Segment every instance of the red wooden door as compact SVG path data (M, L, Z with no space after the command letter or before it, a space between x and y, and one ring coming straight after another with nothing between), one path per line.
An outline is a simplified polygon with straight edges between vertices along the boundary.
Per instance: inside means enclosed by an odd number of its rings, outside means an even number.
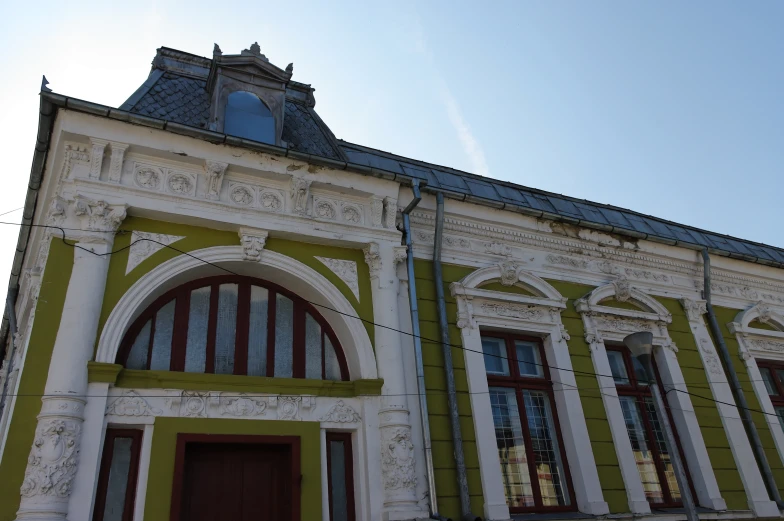
M180 521L279 521L292 519L292 446L285 444L256 444L188 443L185 448L180 517Z

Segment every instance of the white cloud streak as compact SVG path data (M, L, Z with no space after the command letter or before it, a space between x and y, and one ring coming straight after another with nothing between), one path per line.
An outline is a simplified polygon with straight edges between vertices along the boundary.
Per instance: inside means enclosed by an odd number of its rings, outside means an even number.
M422 56L430 65L437 84L440 98L445 107L449 121L457 136L463 150L472 165L473 173L484 176L489 176L489 170L483 148L472 131L461 110L460 105L435 65L435 57L427 41L420 19L416 16L413 20L413 36L412 40L415 52Z

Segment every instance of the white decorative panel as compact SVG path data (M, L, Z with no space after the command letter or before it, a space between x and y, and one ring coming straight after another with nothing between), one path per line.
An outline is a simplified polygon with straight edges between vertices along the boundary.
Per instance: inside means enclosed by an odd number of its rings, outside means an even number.
M324 264L343 281L347 284L359 302L360 301L358 282L357 264L353 261L320 257L316 256L317 259Z
M169 245L184 238L184 236L178 236L137 231L133 231L131 237L131 243L126 271L126 275L142 262L156 252Z

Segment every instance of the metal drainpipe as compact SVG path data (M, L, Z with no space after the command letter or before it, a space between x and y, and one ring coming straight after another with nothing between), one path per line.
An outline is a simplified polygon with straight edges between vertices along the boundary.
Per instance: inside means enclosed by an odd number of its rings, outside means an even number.
M730 379L730 387L737 403L746 432L751 442L752 448L758 465L762 471L767 490L770 496L780 508L784 508L782 500L762 445L747 402L717 320L711 302L711 292L710 257L706 247L702 252L704 275L704 287L703 296L706 302L706 309L712 334L718 345L720 355Z
M445 521L452 521L438 514L437 498L429 423L429 418L424 373L418 305L414 269L414 261L410 222L410 213L418 204L422 200L419 188L419 180L415 179L412 183L414 198L402 212L405 239L407 251L407 259L408 289L412 327L412 332L415 349L418 394L426 461L426 470L428 486L430 518Z
M0 397L0 421L2 419L6 403L10 377L13 371L14 362L16 347L17 324L14 306L16 299L17 291L13 290L8 292L6 300L6 311L9 321L9 325L11 345L8 361L6 365L6 372L3 384L2 394Z
M444 293L441 260L442 241L444 217L444 197L442 192L436 193L437 201L437 206L433 258L434 282L436 289L438 315L447 385L449 413L453 440L455 449L454 454L456 463L462 518L466 521L476 521L482 518L471 514L470 503L460 423L459 418L452 358Z

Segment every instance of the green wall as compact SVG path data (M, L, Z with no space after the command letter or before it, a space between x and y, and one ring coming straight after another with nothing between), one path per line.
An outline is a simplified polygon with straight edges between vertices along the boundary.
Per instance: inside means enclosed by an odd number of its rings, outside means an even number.
M320 427L318 422L273 421L235 420L229 419L172 418L157 418L154 427L150 459L150 465L144 516L145 521L169 521L172 487L175 465L175 451L178 433L208 434L300 436L301 494L301 517L303 521L321 519L321 474Z
M34 435L49 368L51 356L54 345L74 260L73 247L64 244L62 240L54 238L52 242L37 303L35 320L21 376L19 388L0 469L0 521L13 521L20 502L20 489Z
M432 262L415 260L415 269L422 340L423 359L434 463L439 514L456 519L460 519L460 508L454 452L448 410L444 364L436 306L436 291L433 282ZM468 482L472 511L478 515L482 515L484 503L473 422L465 368L464 351L458 347L451 347L455 372L455 379ZM462 346L461 332L454 323L457 312L456 303L450 294L449 284L460 280L474 270L452 265L443 265L444 290L446 297L450 342L453 346Z
M160 264L180 255L180 251L189 253L204 248L219 246L238 246L240 241L237 233L206 228L133 217L129 217L123 222L122 229L128 233L117 234L113 250L118 252L112 255L96 341L96 345L106 321L119 300L136 281ZM364 325L373 344L374 339L373 328L373 312L370 304L372 300L368 268L362 250L299 242L276 238L270 238L266 241L265 249L286 255L307 265L322 275L339 289L351 304ZM131 240L131 231L139 231L184 236L185 238L171 244L171 248L163 248L143 261L126 275L126 270ZM314 256L356 261L357 265L361 305L347 285ZM259 272L259 278L265 278L262 268ZM216 267L216 274L222 274Z
M714 310L735 369L749 407L752 411L752 417L762 443L767 459L772 471L780 493L784 496L784 466L775 446L773 438L766 420L761 411L761 407L752 386L745 364L739 354L739 345L735 336L729 332L727 324L733 321L740 310L714 306Z

